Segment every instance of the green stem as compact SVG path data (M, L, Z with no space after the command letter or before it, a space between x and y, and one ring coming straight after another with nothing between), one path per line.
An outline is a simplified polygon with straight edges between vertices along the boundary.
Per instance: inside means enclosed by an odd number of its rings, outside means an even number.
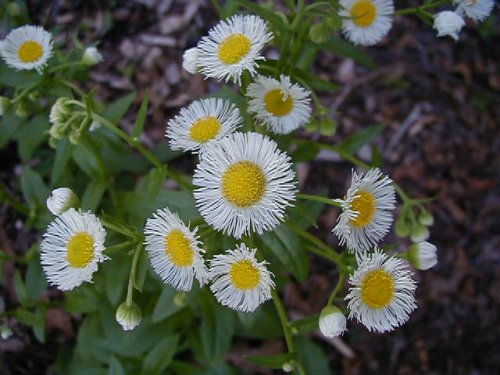
M24 205L11 195L8 192L3 183L0 183L0 201L3 201L10 205L18 211L26 216L30 216L30 212L29 208Z
M213 6L216 10L220 18L225 18L225 14L224 10L221 5L220 5L218 0L211 0L211 2Z
M124 242L105 248L104 252L107 254L111 254L130 247L136 243L136 241L134 240L129 240Z
M326 204L337 207L342 207L342 203L333 200L327 197L323 197L319 196L304 194L297 194L296 196L298 199L314 201L320 202Z
M86 97L85 96L85 94L79 87L72 83L64 79L56 79L56 82L60 84L69 88L75 92L82 98Z
M424 10L433 8L449 3L449 0L438 0L440 1L432 2L417 7L413 7L400 10L394 12L394 15L401 15L419 13L419 12Z
M312 245L306 245L306 250L312 253L325 258L335 263L337 263L337 258L334 258L336 257L330 255L324 251L317 248L316 246Z
M126 302L127 307L131 307L133 302L132 298L133 294L133 284L136 277L136 273L137 265L140 253L143 247L142 243L139 243L134 253L129 278L127 293Z
M345 273L344 272L340 272L338 281L328 300L327 305L327 306L332 305L333 302L338 293L340 292L344 284L345 277Z
M64 63L55 67L51 69L50 69L48 73L51 74L60 70L62 70L68 68L82 65L86 65L86 63L81 60L77 61L65 63Z

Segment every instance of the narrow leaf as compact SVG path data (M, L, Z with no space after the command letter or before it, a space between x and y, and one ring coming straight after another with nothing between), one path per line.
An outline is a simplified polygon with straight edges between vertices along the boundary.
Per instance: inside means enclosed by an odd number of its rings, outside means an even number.
M150 92L146 91L140 108L133 127L132 135L135 137L140 137L140 136L143 132L144 125L147 114L148 107L149 103L149 93Z

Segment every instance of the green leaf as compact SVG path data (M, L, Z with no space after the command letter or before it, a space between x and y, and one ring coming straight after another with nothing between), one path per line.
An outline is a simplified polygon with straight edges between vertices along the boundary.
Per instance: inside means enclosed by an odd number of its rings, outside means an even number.
M303 229L307 229L312 225L316 226L317 219L322 211L325 204L315 201L311 201L307 200L309 201L296 202L294 207L290 208L288 213L288 217L287 221L296 225ZM326 196L324 191L316 195Z
M167 173L166 168L152 168L146 177L143 178L137 185L135 190L148 200L153 201L156 197L164 185L166 179Z
M103 171L99 161L99 155L95 154L97 153L89 147L84 146L82 143L75 145L74 150L72 154L74 160L80 169L87 175L92 178L97 176L105 177L105 171Z
M336 55L341 55L352 59L359 64L367 67L373 69L377 68L377 64L372 60L370 56L357 47L352 44L337 37L333 37L328 41L317 46L323 49L329 51Z
M34 71L17 71L11 68L4 64L0 64L0 86L7 86L11 87L18 88L25 86L32 85L39 82L43 79L43 76Z
M65 298L64 303L65 308L68 312L80 314L81 313L90 313L98 310L101 303L100 298L91 287L85 285L65 293Z
M291 322L290 327L291 325L292 331L296 330L297 331L296 335L301 335L309 333L315 331L319 329L319 315L315 315Z
M297 80L305 87L309 88L316 91L336 91L341 87L337 84L321 78L317 75L301 69L294 67L291 70L291 75Z
M56 147L55 158L51 173L51 182L52 186L56 186L64 172L72 156L73 146L66 137L58 142Z
M136 92L131 92L109 105L107 107L103 115L107 119L114 124L118 124L132 104L136 96Z
M137 116L134 125L132 133L133 137L140 137L143 131L144 127L145 119L146 119L149 101L149 92L145 91L143 100Z
M114 356L113 356L110 358L108 375L124 375L125 373L125 371L122 365L118 359Z
M27 265L26 280L26 288L27 296L28 300L32 303L36 302L40 297L46 290L48 285L43 271L41 266L38 247L38 243L37 245L33 246L37 248L36 252L36 256L29 260Z
M153 313L152 318L152 322L156 323L161 321L176 313L182 309L182 307L176 305L173 301L174 297L177 292L175 289L165 284L161 293L156 303Z
M112 306L117 305L124 292L128 280L131 262L131 257L124 253L119 252L119 253L114 254L110 262L105 262L99 267L102 267L102 272L104 276L104 280L106 295Z
M319 146L317 146L316 142L312 141L306 141L302 143L299 143L297 147L291 154L292 159L294 162L307 161L313 160L319 152L320 150Z
M28 204L31 209L33 209L38 206L45 206L45 202L49 194L49 190L43 181L42 177L36 172L27 166L23 166L21 174L21 189L23 193L24 197Z
M245 356L245 359L253 363L263 367L274 369L279 369L281 370L284 363L295 360L297 356L296 353L283 353L279 354L262 356Z
M326 42L330 37L333 31L327 19L324 19L312 25L309 30L309 37L314 43L318 44Z
M299 238L295 233L284 224L282 224L275 228L274 232L265 232L261 237L261 238L269 250L273 252L283 264L288 271L289 269L298 281L303 281L307 278L308 272L308 258L302 246Z
M245 0L235 0L234 2L239 5L248 9L253 13L258 15L272 24L272 26L278 30L282 30L286 28L286 27L282 19L277 15L275 11L268 9L257 3L251 1Z
M48 119L48 115L44 113L37 116L27 122L20 124L16 132L16 139L18 140L19 154L22 160L26 161L29 159L36 148L47 139L47 132L50 126Z
M174 356L177 351L179 343L179 335L172 335L165 338L159 342L150 350L148 352L144 360L142 370L142 374L147 375L156 375L162 373L167 367L171 363Z
M350 154L354 154L362 148L366 144L373 140L377 136L384 130L385 126L384 124L378 124L361 130L352 135L342 142L338 147L341 150Z
M16 293L16 295L21 305L26 306L28 305L28 300L26 287L23 279L19 270L17 268L14 275L14 289Z
M329 364L329 360L321 347L310 340L306 338L300 337L296 337L295 340L296 345L299 359L304 366L306 371L304 372L307 374L330 374L331 372Z
M373 167L378 167L378 168L382 167L383 160L382 162L382 156L378 148L375 144L373 144L371 145L372 157L372 163L371 163Z
M81 208L85 210L95 211L99 205L107 187L107 181L100 177L96 177L88 184L84 192L83 196L81 200Z
M0 148L4 147L16 133L16 132L24 122L26 119L15 116L14 111L10 110L0 119Z
M46 309L43 307L39 307L35 313L23 308L19 308L15 310L14 316L20 323L31 326L33 328L35 335L39 341L43 343L45 340L45 321Z

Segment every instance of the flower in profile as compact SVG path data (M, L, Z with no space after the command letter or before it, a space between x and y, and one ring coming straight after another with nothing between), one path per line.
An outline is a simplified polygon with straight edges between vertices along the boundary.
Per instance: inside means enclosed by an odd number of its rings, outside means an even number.
M53 190L49 198L47 198L46 205L50 212L55 215L60 215L66 211L71 208L78 208L79 204L79 200L77 195L70 189L65 187L61 187Z
M365 176L359 175L353 171L353 175L351 185L347 192L345 199L336 201L341 202L343 211L339 216L337 224L332 232L339 237L341 245L346 244L349 250L357 254L366 252L373 247L385 236L389 229L393 220L392 211L395 205L395 191L390 178L386 176L382 177L381 171L377 168L368 171Z
M208 36L203 37L197 46L197 64L201 73L208 77L226 81L232 80L240 84L240 77L244 70L248 70L252 76L256 74L256 68L257 60L264 59L260 55L262 48L273 38L264 20L257 16L253 15L236 15L226 20L222 21L209 31Z
M349 292L345 298L348 302L348 308L350 309L349 318L355 318L367 327L369 331L383 332L390 331L406 322L409 318L409 314L417 308L415 297L416 284L412 277L412 273L407 267L403 260L387 256L376 249L374 253L362 256L357 269L348 280L351 285Z
M279 150L277 144L267 137L256 133L234 133L212 144L204 151L203 156L194 173L193 182L198 187L194 192L197 207L207 223L216 229L238 238L253 231L260 233L273 228L283 220L286 207L291 205L295 198L296 189L295 174L292 169L289 156Z
M210 287L216 298L221 304L235 310L245 312L253 312L258 306L271 298L271 291L275 285L271 278L272 274L266 267L267 261L258 262L255 256L257 249L248 249L245 244L240 244L233 250L229 250L224 254L216 255L210 262L209 276L212 283Z
M459 38L458 34L465 25L465 22L461 16L456 13L452 11L443 11L434 16L434 23L433 28L437 30L438 34L437 35L438 37L447 36L451 36L456 42Z
M346 318L342 312L335 306L331 305L323 308L320 315L319 322L319 327L322 334L326 337L331 338L341 336L345 332L346 328Z
M454 2L457 6L457 12L461 15L466 14L464 15L468 17L477 22L482 21L488 17L491 13L494 6L494 0L454 0Z
M62 290L70 290L80 285L84 282L91 282L93 273L98 269L98 263L108 259L102 253L104 249L104 244L106 233L98 218L92 212L83 212L70 208L59 216L49 225L40 245L41 251L41 262L48 281Z
M437 250L436 246L426 241L422 241L424 242L417 243L410 246L407 252L407 258L411 265L420 270L425 270L429 269L433 267L438 263Z
M386 36L392 26L394 9L394 5L392 0L340 0L341 9L338 14L345 19L343 19L342 29L345 36L352 42L357 45L370 46L376 44Z
M185 70L192 74L196 74L198 71L198 49L195 47L186 50L183 55L183 61L182 65Z
M40 73L53 53L52 46L52 35L39 26L26 25L12 30L3 41L0 49L0 53L6 64L18 70L28 70L35 69Z
M103 61L103 57L96 47L92 46L91 47L87 47L84 52L82 59L83 63L89 66L97 65Z
M177 214L171 212L168 208L156 210L153 216L147 219L144 231L145 235L145 248L148 253L152 267L162 280L166 283L181 291L188 291L192 289L193 278L197 279L201 286L207 281L207 272L202 255L205 251L200 247L201 243L196 235L197 227L192 231L181 221Z
M122 326L123 330L128 331L133 330L137 326L138 326L142 319L142 312L139 306L133 302L130 303L124 302L118 308L115 315L116 321Z
M199 151L203 151L211 141L218 140L233 132L242 125L242 120L238 108L229 101L218 98L207 98L209 99L196 100L187 107L181 109L180 114L168 122L168 126L166 132L166 136L169 140L170 147L174 150Z
M310 104L310 92L297 84L292 84L289 77L285 75L281 75L279 80L269 77L258 75L253 83L248 86L247 93L250 99L248 108L249 112L255 113L258 120L263 123L273 132L279 134L286 134L306 124L309 120L312 110Z

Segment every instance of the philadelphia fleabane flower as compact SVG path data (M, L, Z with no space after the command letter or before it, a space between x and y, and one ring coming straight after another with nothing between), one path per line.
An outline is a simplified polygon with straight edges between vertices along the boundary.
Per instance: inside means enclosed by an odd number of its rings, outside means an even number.
M283 221L285 210L295 199L296 188L295 175L291 165L289 156L279 150L277 144L267 137L256 133L234 133L222 139L209 145L205 150L202 158L195 171L193 179L194 185L198 187L194 192L197 207L207 223L216 229L238 238L253 231L259 233L271 229Z
M342 312L335 306L331 305L323 308L320 315L319 322L319 327L322 334L327 337L331 338L341 336L345 332L346 328L346 318Z
M70 189L65 187L61 187L53 190L49 198L47 198L46 203L47 207L51 213L55 215L59 215L66 211L70 208L78 208L79 204L79 200L77 195Z
M438 37L445 36L451 36L456 42L459 38L458 34L465 25L465 22L461 16L456 13L452 11L443 11L434 16L434 21L433 28L437 30L438 34L437 35Z
M376 44L389 32L393 21L394 5L392 0L340 0L341 9L338 14L343 18L342 31L348 39L355 44L369 46Z
M52 35L39 26L26 25L12 30L1 44L0 53L7 64L8 65L18 70L28 70L35 69L40 73L53 53L52 46Z
M454 2L457 6L457 10L460 14L464 14L468 17L477 22L482 21L488 17L491 13L494 5L494 0L454 0Z
M182 65L185 70L192 74L196 74L198 71L198 49L196 47L188 49L184 52Z
M105 237L106 233L98 218L92 212L83 212L70 208L59 216L49 225L40 245L41 253L41 263L48 281L62 290L70 290L85 282L91 282L93 273L98 269L98 263L108 258L103 255Z
M226 81L231 80L240 84L240 76L244 70L248 70L251 75L255 75L256 69L257 61L263 58L260 54L265 44L271 40L272 36L264 20L257 16L251 15L236 15L228 19L222 21L209 31L208 36L203 37L197 46L197 64L201 73L208 77Z
M169 121L166 132L166 136L169 140L170 147L174 150L181 150L202 151L209 142L220 139L225 136L233 132L242 125L242 120L238 108L230 102L219 98L208 98L210 99L197 100L192 103L186 108L182 108L179 115Z
M273 78L258 75L253 83L248 86L247 95L250 99L248 108L249 112L255 113L258 120L267 126L268 129L277 134L286 134L306 124L309 120L312 110L310 104L310 92L297 84L292 84L289 77L285 75L281 75L279 81Z
M339 238L341 246L345 243L350 251L359 254L367 251L376 245L385 236L389 229L393 220L392 212L395 204L395 191L390 178L382 175L381 171L377 168L369 170L365 175L359 175L353 171L351 186L348 190L346 196L343 200L338 200L342 205L342 212L338 218L338 222L333 231Z
M426 241L421 242L417 243L410 246L407 252L407 258L411 265L420 270L427 270L433 267L438 263L437 250L436 246Z
M146 250L149 256L152 267L162 280L166 283L181 291L189 291L192 287L193 278L196 278L201 285L205 284L207 277L207 272L202 255L205 251L200 247L201 243L196 235L197 227L192 231L181 221L177 214L171 212L168 208L156 210L153 216L147 219L144 231L145 235Z
M246 312L253 312L258 306L271 298L271 290L276 286L271 278L272 274L266 267L267 261L258 262L255 256L257 249L248 249L244 243L236 246L235 250L229 250L224 254L215 255L210 261L210 265L209 276L212 283L210 287L216 298L222 305L227 306L234 310Z
M369 331L383 332L390 331L406 322L409 318L409 314L417 308L415 297L416 284L412 277L412 273L407 267L403 260L387 256L376 249L374 253L362 256L357 269L348 280L351 286L345 299L348 300L349 318L355 318L367 327Z

